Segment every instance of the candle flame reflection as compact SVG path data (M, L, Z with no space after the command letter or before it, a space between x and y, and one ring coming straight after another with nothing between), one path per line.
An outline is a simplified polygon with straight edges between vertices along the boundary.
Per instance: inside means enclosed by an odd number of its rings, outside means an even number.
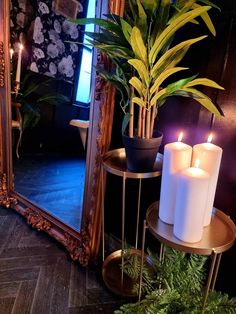
M183 132L180 132L180 133L178 137L178 142L181 142L183 138Z
M211 132L208 137L207 142L210 143L212 142L213 136Z
M199 168L200 164L200 160L201 159L197 158L194 165L195 168Z
M11 47L10 52L10 58L12 61L13 53L14 55L14 51Z

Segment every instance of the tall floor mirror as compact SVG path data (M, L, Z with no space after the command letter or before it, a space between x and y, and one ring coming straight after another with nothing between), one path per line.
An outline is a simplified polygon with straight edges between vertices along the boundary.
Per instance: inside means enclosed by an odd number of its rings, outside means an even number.
M99 249L101 222L101 184L100 171L101 155L107 151L110 143L114 101L114 90L97 76L93 66L99 63L105 67L109 66L109 61L100 54L93 51L91 78L90 97L89 106L73 106L72 99L80 95L80 90L73 87L78 85L79 76L74 80L74 71L82 71L81 63L83 52L76 44L69 43L67 39L78 39L80 32L79 27L68 22L68 17L80 17L84 10L89 13L89 1L69 1L68 7L63 6L63 0L49 0L42 2L27 0L3 0L0 4L0 116L1 123L0 132L0 205L14 209L23 216L32 227L46 232L64 245L73 260L77 260L83 265L87 265L89 261L95 260ZM98 0L95 8L96 16L101 17L104 13L111 12L121 14L124 8L124 0ZM20 33L21 27L28 23L26 35ZM73 53L80 51L80 58L73 58ZM31 93L35 96L30 98Z

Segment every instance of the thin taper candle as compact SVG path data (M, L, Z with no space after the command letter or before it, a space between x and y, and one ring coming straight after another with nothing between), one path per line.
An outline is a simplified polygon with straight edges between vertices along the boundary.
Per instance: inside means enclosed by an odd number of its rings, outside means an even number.
M19 84L20 80L21 70L21 66L22 54L23 46L21 43L19 47L18 58L17 66L16 77L16 82L18 82Z

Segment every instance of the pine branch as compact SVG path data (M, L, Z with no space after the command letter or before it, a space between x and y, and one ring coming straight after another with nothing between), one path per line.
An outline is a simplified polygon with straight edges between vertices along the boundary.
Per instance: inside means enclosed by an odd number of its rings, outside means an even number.
M144 267L143 276L143 283L142 292L147 293L144 299L136 303L125 304L118 310L113 313L118 314L198 314L202 312L203 296L204 298L202 287L206 269L205 268L207 257L193 254L191 255L168 248L165 250L165 258L163 263L161 263L158 256L154 253L148 251L148 257L152 262L152 272L149 267ZM222 294L221 292L211 291L209 294L204 312L206 314L236 314L236 298L229 298L227 294ZM139 278L140 272L140 256L134 256L126 252L125 265L125 273ZM138 283L135 288L138 289Z

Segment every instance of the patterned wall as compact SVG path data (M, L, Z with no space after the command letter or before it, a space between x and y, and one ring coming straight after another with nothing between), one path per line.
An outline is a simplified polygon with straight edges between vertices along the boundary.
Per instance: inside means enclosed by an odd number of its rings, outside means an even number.
M51 0L38 1L20 0L11 0L11 19L10 23L11 33L11 43L17 53L18 47L18 42L22 41L25 46L22 63L24 64L32 71L59 79L62 79L72 83L74 82L74 74L77 63L80 61L81 51L81 46L77 44L67 42L70 41L81 42L82 38L82 27L69 22L66 17L56 13L54 9L55 3ZM77 17L84 17L86 13L87 9L88 0L80 0L78 3L78 12Z

